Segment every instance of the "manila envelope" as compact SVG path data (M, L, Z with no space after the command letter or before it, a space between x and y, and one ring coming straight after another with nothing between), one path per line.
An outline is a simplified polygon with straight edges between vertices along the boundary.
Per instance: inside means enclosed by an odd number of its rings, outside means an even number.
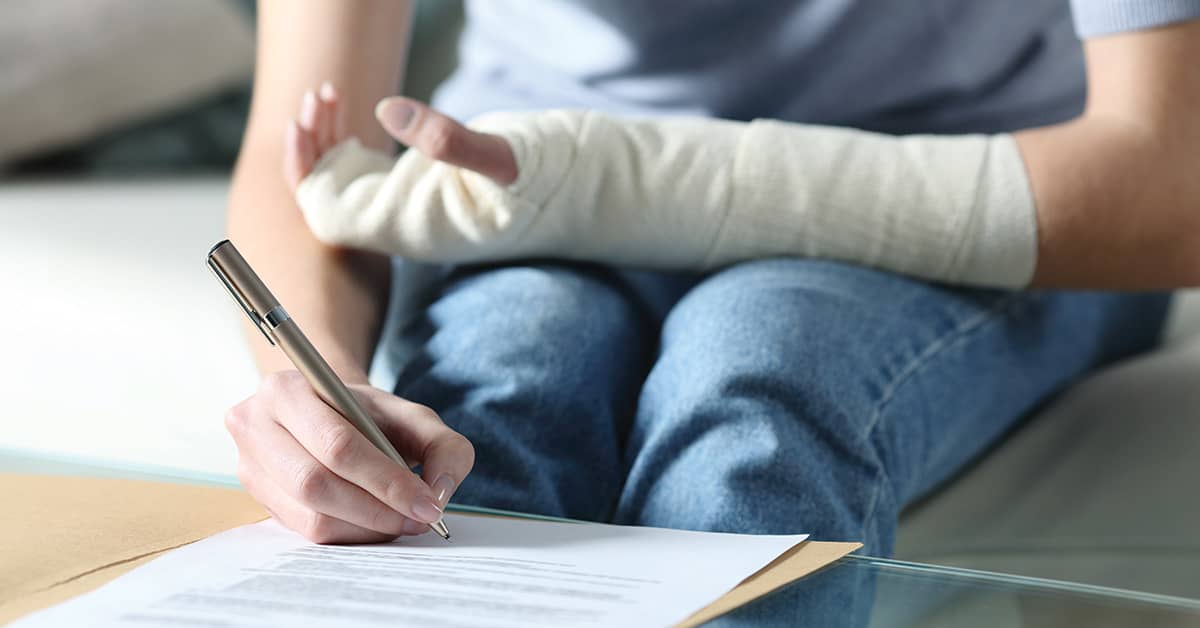
M237 489L134 480L12 474L0 474L0 495L5 495L5 506L0 518L0 624L90 591L172 549L228 529L264 519L268 514L245 493ZM717 600L686 619L680 626L695 626L730 611L810 573L862 547L857 543L805 542L791 549Z

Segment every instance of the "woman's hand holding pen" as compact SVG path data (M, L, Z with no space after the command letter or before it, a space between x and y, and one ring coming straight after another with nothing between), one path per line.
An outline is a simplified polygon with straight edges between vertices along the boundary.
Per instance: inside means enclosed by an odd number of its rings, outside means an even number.
M264 378L256 394L229 410L225 422L239 449L238 476L244 488L280 522L317 543L377 542L426 532L474 464L474 449L467 439L445 425L433 410L363 384L348 386L408 464L422 465L422 479L389 458L317 396L305 378L297 371L280 371ZM473 131L418 102L402 98L385 98L376 111L381 123L393 137L431 157L477 171L505 184L516 179L516 162L505 139ZM304 96L297 118L289 125L284 144L284 178L293 190L325 152L347 137L338 92L328 83Z
M256 394L231 409L224 420L239 449L238 477L246 490L283 524L317 543L357 543L386 541L401 535L421 534L429 530L427 524L438 520L447 501L474 465L474 449L467 439L445 425L433 410L366 385L348 386L407 462L423 466L421 479L390 459L317 396L298 371L283 371L264 377Z

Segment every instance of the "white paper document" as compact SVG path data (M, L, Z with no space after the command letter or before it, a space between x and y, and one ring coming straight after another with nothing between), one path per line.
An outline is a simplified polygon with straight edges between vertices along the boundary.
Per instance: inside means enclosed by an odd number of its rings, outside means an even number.
M594 524L550 522L479 516L447 515L445 520L453 535L450 543L431 533L379 545L325 546L312 544L271 520L230 530L171 552L90 593L17 621L14 627L113 626L135 628L194 626L251 627L286 626L605 626L610 625L665 626L682 621L803 540L808 535L738 535Z

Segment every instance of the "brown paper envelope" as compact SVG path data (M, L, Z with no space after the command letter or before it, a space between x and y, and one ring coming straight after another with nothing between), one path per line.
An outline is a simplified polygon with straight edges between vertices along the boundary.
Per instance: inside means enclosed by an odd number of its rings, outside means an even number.
M749 577L728 593L692 615L679 624L676 628L691 628L720 616L828 565L862 547L862 543L840 542L821 542L807 541L792 548Z
M11 474L0 474L0 495L4 496L4 510L0 515L0 624L95 588L158 553L267 516L264 510L242 491L233 489L130 480Z
M133 480L28 475L0 473L0 495L4 495L6 509L0 516L0 624L89 591L149 561L161 553L227 529L264 519L268 515L246 493L235 489ZM694 626L729 611L809 573L859 548L860 544L806 542L788 551L725 595L687 619L681 626Z

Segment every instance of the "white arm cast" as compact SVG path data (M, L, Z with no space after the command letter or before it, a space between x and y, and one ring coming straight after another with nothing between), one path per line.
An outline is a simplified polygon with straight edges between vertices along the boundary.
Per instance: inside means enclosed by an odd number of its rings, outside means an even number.
M830 258L945 282L1013 288L1028 284L1036 261L1036 214L1022 159L1011 136L891 136L854 130L761 120L745 123L698 118L625 119L589 111L490 114L470 126L507 137L516 157L519 179L505 188L482 176L408 152L396 161L349 140L327 153L298 188L298 201L314 234L323 241L428 261L462 262L532 257L553 257L666 269L709 269L752 258L786 256Z

